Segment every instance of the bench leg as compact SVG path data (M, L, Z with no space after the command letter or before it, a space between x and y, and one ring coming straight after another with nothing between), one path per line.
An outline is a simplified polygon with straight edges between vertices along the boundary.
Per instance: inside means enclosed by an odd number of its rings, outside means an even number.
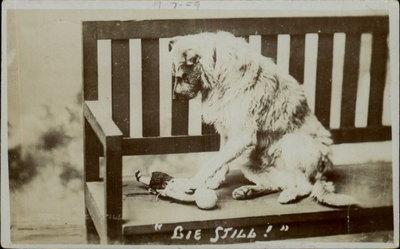
M94 181L100 181L99 168L99 157L102 152L102 148L100 142L97 137L95 133L90 125L84 116L84 135L83 139L84 145L84 183ZM100 243L100 239L93 222L92 218L89 213L87 209L86 196L85 198L85 215L86 235L87 243L94 244Z
M84 139L83 137L84 143L84 172L85 182L96 181L100 181L99 168L99 157L102 152L102 147L100 142L92 128L84 116Z
M120 244L123 242L122 237L122 164L121 141L122 138L119 135L114 137L107 137L106 141L105 152L106 162L105 187L105 200L106 226L107 244Z
M100 242L100 238L98 234L92 219L87 209L85 207L85 216L86 234L86 240L88 244L99 244Z

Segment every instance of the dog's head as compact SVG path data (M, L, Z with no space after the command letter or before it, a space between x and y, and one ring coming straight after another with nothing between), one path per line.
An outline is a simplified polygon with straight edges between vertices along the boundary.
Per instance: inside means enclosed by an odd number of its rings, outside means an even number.
M173 40L169 44L169 49L172 60L173 91L173 95L174 99L191 99L197 96L199 92L203 91L202 76L203 72L202 67L200 61L201 57L195 46L191 46L182 38L178 38Z

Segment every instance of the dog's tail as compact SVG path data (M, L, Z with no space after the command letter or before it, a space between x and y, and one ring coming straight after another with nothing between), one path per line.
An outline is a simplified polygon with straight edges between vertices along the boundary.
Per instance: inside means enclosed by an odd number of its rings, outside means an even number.
M353 205L358 206L360 206L360 203L352 197L348 195L344 194L339 194L334 192L334 186L332 182L328 182L324 180L317 180L314 184L310 196L312 197L318 202L325 205L340 207L344 207Z
M310 196L320 203L326 205L330 206L343 207L354 205L355 206L361 206L357 200L350 196L345 194L341 194L335 193L335 188L332 182L326 181L323 176L323 172L318 172L315 178L314 184L312 188ZM329 163L331 163L329 159Z
M335 193L335 188L332 182L326 181L323 176L323 174L327 169L332 168L332 164L331 160L327 157L323 157L321 163L324 166L320 166L318 170L319 171L315 177L315 181L310 195L313 198L318 202L325 205L340 207L344 207L353 205L356 206L360 206L360 204L357 200L350 196L345 194L341 194Z

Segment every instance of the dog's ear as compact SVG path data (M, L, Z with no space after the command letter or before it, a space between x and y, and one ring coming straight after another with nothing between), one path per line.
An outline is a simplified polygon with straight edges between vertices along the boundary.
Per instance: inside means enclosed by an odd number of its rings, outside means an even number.
M186 65L190 66L198 63L200 59L200 57L194 50L190 49L184 52L185 61Z
M174 43L175 45L176 39L172 39L169 41L168 48L169 52L172 50Z

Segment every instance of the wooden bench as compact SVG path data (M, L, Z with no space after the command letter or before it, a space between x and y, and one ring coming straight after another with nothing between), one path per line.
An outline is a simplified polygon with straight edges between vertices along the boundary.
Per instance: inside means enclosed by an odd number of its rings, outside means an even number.
M188 135L188 101L172 100L171 136L160 136L160 90L159 39L202 32L224 30L239 36L261 35L261 52L266 56L277 59L277 38L279 34L290 34L290 49L289 72L301 83L304 77L305 34L318 33L318 48L315 103L315 113L325 126L329 128L332 83L333 37L338 32L346 34L340 128L331 130L335 143L349 143L391 140L391 127L382 125L384 86L386 74L388 22L388 16L360 16L355 17L317 17L217 19L163 20L129 21L83 21L83 83L85 203L87 235L89 242L116 243L208 243L218 226L246 229L254 228L258 238L240 238L220 240L216 243L240 242L313 236L393 229L391 189L391 164L354 165L339 167L332 175L338 183L338 188L345 192L359 196L363 199L365 207L346 210L320 206L306 199L296 206L282 206L276 202L276 196L271 195L243 202L230 199L231 190L245 180L234 173L229 176L227 185L217 192L221 199L220 209L208 211L199 210L195 207L166 202L154 202L154 196L140 195L143 190L134 183L122 186L122 157L129 155L150 155L215 151L219 151L219 137L210 126L202 124L202 135ZM130 96L129 39L141 39L142 89L142 114L143 138L130 137ZM370 70L370 86L367 127L355 127L355 121L360 42L361 33L372 33L372 54ZM111 58L112 118L105 111L106 107L98 99L98 40L111 40ZM171 240L172 231L178 224L186 230L202 228L202 240ZM263 236L268 225L277 226L289 224L291 229L285 233L277 229ZM100 178L99 159L102 155L105 159L105 176ZM139 193L137 197L123 198L124 194ZM154 227L158 222L163 224L160 230ZM256 208L247 211L246 204ZM263 210L257 206L267 206Z

